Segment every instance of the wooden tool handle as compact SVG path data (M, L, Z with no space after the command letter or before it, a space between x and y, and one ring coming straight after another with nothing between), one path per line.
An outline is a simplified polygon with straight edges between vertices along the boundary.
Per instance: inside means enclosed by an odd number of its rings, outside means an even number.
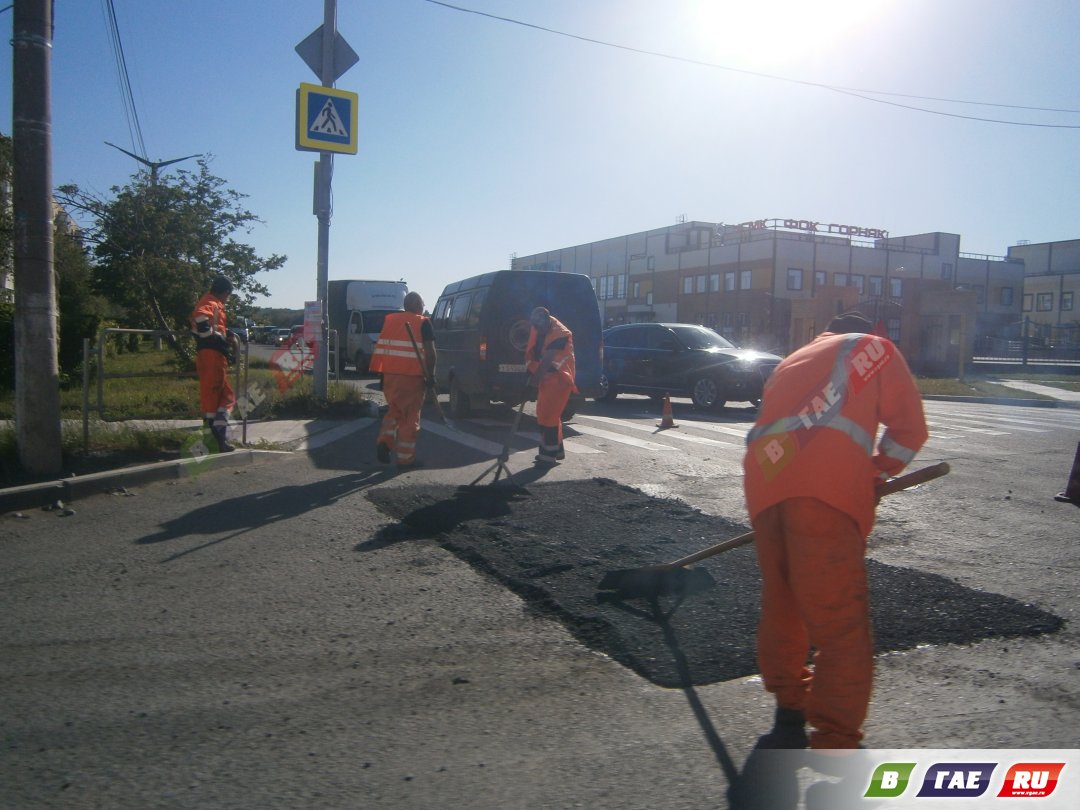
M877 495L881 497L942 477L950 471L950 465L946 462L941 462L888 480L877 489ZM732 549L751 543L755 534L751 531L697 552L670 563L651 567L656 570L668 570L682 567Z

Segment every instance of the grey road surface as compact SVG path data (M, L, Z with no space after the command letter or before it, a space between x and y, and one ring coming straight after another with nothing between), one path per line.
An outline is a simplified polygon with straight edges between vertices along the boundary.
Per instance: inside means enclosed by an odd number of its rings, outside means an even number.
M3 684L0 807L215 808L724 808L726 788L771 720L771 701L754 677L689 689L660 689L577 642L557 623L534 614L522 600L430 540L393 542L395 527L364 495L369 489L423 482L468 483L487 469L507 434L509 413L498 410L452 429L426 418L421 447L429 467L397 476L372 459L375 423L365 419L327 444L251 464L81 499L71 513L37 510L0 516L0 678ZM880 658L867 742L879 748L1080 748L1080 645L1075 631L1080 510L1051 498L1064 487L1080 435L1080 411L927 402L932 437L917 463L949 461L954 471L935 487L895 496L881 507L870 554L883 562L942 574L970 587L1028 601L1067 620L1064 629L1050 636L897 653ZM701 418L684 401L675 402L676 429L657 431L659 409L644 398L625 398L609 406L587 405L567 429L567 460L545 480L610 477L654 495L678 497L704 511L743 522L739 465L750 409ZM536 428L527 419L513 443L510 471L529 471Z

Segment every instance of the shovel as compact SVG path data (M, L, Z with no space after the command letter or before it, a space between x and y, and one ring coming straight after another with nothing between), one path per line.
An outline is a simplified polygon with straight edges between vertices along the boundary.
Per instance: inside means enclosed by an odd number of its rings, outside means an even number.
M443 425L456 430L456 426L445 416L437 396L434 377L429 374L425 361L415 337L410 324L406 322L405 327L421 368L424 379L426 389L430 396L430 401L434 404L440 420Z
M706 569L688 569L684 566L753 542L755 533L748 532L669 563L607 572L602 578L598 587L600 591L614 591L603 596L608 599L619 599L641 597L654 598L661 595L684 595L708 589L716 583ZM889 480L876 489L879 498L946 475L950 469L948 462L941 462Z

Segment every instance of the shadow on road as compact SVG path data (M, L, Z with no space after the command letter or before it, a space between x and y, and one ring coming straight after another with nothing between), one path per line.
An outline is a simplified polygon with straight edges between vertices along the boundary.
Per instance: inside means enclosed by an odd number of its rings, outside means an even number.
M270 490L213 502L163 524L158 532L135 540L136 544L147 545L198 535L215 535L214 539L166 558L163 562L168 562L282 520L299 516L313 509L323 507L388 479L392 474L382 470L371 470L303 484L285 486Z

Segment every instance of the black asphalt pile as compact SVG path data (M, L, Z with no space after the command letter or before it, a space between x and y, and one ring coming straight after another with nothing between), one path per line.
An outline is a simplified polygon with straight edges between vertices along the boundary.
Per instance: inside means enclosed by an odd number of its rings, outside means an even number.
M752 545L738 548L702 562L716 581L716 587L678 599L670 596L617 600L598 593L597 585L607 571L669 562L747 531L747 527L723 518L706 515L678 501L655 498L607 479L531 484L525 491L499 485L461 490L449 486L383 487L369 490L366 497L399 522L357 547L364 550L413 538L431 538L517 593L537 612L559 619L581 642L612 657L661 687L682 687L723 681L756 674L755 640L760 581ZM972 590L943 577L870 561L868 566L877 651L907 650L923 644L966 644L990 637L1030 636L1057 631L1063 623L1059 617L1004 596Z

